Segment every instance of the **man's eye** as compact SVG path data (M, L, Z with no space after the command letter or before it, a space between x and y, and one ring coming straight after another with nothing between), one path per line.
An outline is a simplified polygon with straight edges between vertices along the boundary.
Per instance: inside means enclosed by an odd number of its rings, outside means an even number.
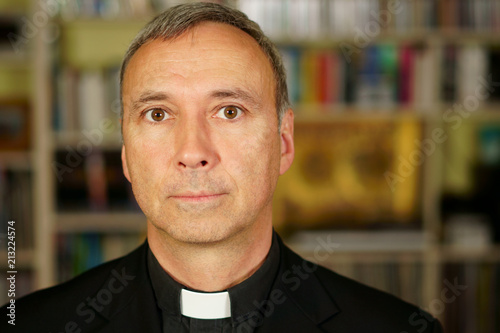
M163 110L158 108L154 108L147 111L146 112L145 116L147 120L154 122L160 122L168 118L168 114Z
M242 112L243 111L239 108L234 106L227 106L222 108L217 112L216 116L220 118L227 119L235 119L240 116L241 116Z

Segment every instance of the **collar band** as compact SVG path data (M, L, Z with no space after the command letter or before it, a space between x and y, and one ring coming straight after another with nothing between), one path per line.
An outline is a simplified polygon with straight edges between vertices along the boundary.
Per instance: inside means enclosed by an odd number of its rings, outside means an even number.
M231 304L228 292L207 293L195 292L184 289L182 288L180 302L182 315L193 318L202 319L219 319L231 317Z

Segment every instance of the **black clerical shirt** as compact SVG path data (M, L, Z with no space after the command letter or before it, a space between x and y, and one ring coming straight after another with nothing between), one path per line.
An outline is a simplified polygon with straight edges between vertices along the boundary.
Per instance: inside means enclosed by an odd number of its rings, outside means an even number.
M223 333L236 332L253 332L262 316L258 314L259 309L268 298L279 268L280 260L279 247L276 234L274 233L271 247L268 256L260 268L250 277L239 284L228 289L231 306L231 317L220 319L199 319L187 317L181 314L180 296L182 288L188 289L175 281L164 271L150 249L148 249L148 270L163 324L163 333L180 332L200 333L204 332L219 332Z

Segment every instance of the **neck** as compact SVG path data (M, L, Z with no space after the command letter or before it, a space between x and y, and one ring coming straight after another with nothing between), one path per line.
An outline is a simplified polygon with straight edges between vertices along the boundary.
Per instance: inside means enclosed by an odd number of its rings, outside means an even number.
M228 239L216 243L204 244L183 243L172 238L163 231L158 229L148 222L148 240L151 250L164 270L175 280L191 289L211 292L225 290L243 281L252 275L262 265L270 249L272 240L272 226L260 228L254 226L242 231Z

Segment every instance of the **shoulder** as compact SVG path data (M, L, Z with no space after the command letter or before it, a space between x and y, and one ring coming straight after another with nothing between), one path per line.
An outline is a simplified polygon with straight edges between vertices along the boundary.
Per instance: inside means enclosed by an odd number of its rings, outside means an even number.
M335 305L338 310L327 323L327 331L342 330L349 328L350 332L392 332L399 333L422 332L435 333L442 332L441 326L437 320L425 311L388 293L378 290L341 275L331 270L304 259L285 246L283 246L286 264L292 272L294 267L301 267L305 272L309 272L316 279L307 278L303 283L317 283L316 289L321 287Z
M37 291L16 300L16 305L31 308L38 308L42 304L46 307L58 308L69 302L81 299L85 295L89 295L96 291L104 282L109 275L111 271L123 258L120 258L100 265L85 272L70 280L52 287ZM64 304L60 304L62 300L64 300Z
M427 312L414 305L404 301L390 294L368 286L338 274L319 265L315 274L325 288L333 298L341 310L340 316L352 323L367 329L371 328L371 332L386 332L390 329L391 331L396 328L396 333L422 332L442 332L441 327L438 321Z
M26 327L27 324L31 327L44 328L56 322L73 322L73 318L79 318L79 312L87 305L90 300L102 291L111 295L114 290L120 290L134 278L141 261L141 257L144 258L148 243L144 244L126 256L107 262L87 271L68 281L49 288L40 290L15 300L15 316L16 328ZM8 313L7 304L2 307L2 313Z

